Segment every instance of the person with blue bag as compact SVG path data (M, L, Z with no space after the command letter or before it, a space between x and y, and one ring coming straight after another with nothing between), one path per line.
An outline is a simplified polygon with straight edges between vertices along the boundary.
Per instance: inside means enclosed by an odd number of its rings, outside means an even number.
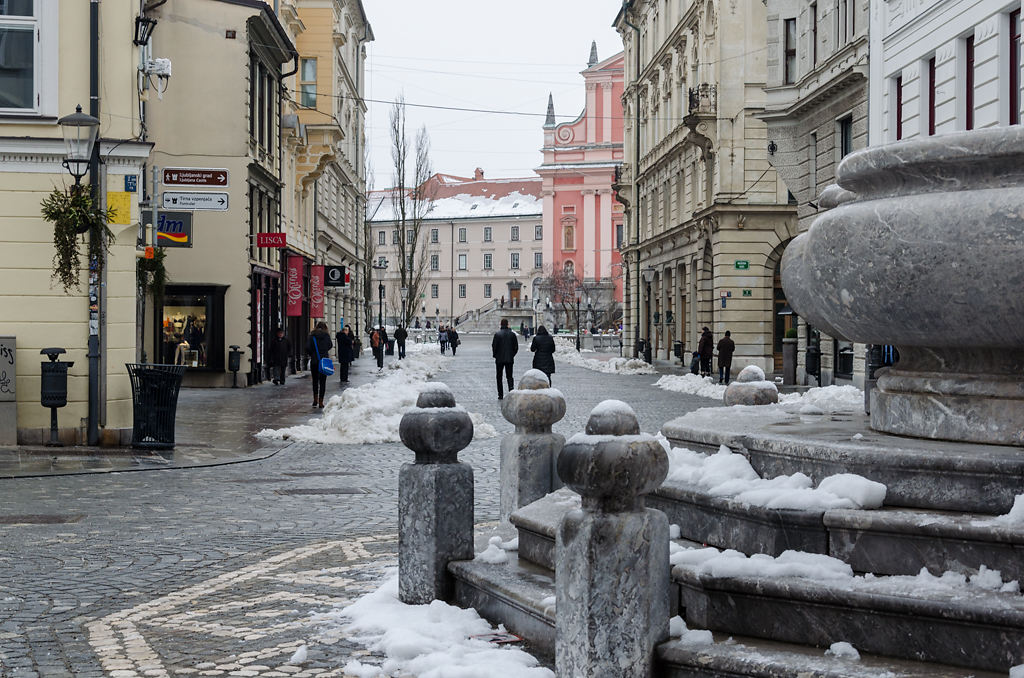
M325 406L323 400L325 392L327 376L332 375L334 371L333 362L329 356L329 352L334 347L325 322L318 322L314 330L309 336L306 349L310 359L310 369L313 387L314 400L312 407L321 409Z

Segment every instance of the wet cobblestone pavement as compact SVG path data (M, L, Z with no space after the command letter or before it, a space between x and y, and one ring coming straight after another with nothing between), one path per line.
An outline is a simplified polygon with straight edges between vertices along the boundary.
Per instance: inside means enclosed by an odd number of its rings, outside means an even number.
M335 625L317 622L317 616L376 587L387 567L396 565L397 469L413 455L400 444L359 445L273 444L251 438L252 430L290 425L308 420L308 379L292 378L287 386L186 393L182 410L193 423L178 429L182 460L190 454L206 463L263 455L263 459L228 465L154 468L150 471L0 478L0 677L61 676L341 676L346 661L366 654ZM664 421L712 401L651 388L657 376L611 376L558 364L554 385L566 393L568 413L555 429L567 436L581 430L591 407L607 397L619 398L635 406L644 431L655 432ZM451 386L460 405L481 414L503 434L513 429L500 415L487 338L467 337L452 370L436 376ZM494 521L498 513L498 438L475 441L459 457L473 466L476 474L476 522ZM355 362L352 385L373 379L369 358ZM303 643L310 647L307 661L296 667L286 662ZM528 365L529 351L515 369L518 378ZM339 384L331 380L327 395L338 392Z

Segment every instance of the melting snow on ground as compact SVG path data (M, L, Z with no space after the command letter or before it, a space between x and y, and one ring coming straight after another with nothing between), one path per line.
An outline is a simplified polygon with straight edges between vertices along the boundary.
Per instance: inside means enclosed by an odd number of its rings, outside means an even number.
M870 509L882 507L886 494L887 486L854 474L837 474L826 478L815 488L811 479L801 472L767 479L761 478L743 455L734 453L723 444L716 454L708 455L677 447L668 451L670 468L666 482L679 482L698 487L712 496L729 498L745 504L775 509L825 510L838 508L851 509Z
M386 364L384 375L371 382L358 387L347 389L338 395L332 396L325 406L321 417L310 419L307 424L279 429L264 429L255 435L264 438L321 443L352 444L399 442L399 426L403 414L414 406L419 393L426 388L430 378L447 369L453 358L439 354L437 344L412 345L406 359ZM478 413L470 413L474 426L474 439L495 437L498 431Z
M402 675L423 678L555 678L551 671L540 666L533 656L518 648L498 645L473 637L494 632L493 628L472 609L463 609L436 600L426 605L406 605L398 600L398 573L394 573L375 591L364 596L349 606L321 617L320 621L344 624L344 630L353 640L386 657L380 665L351 660L343 669L346 675L373 678Z
M576 351L574 342L563 338L555 338L556 349L555 358L570 365L604 373L628 375L657 374L656 370L645 361L633 358L629 359L618 357L605 360L584 357L581 353Z
M690 373L682 375L663 375L654 385L658 387L673 392L695 395L702 397L719 400L723 399L726 386L717 384L711 377L702 377Z
M1015 496L1014 502L1012 507L1008 513L989 519L972 521L971 525L986 527L991 526L1013 528L1019 528L1024 527L1024 494ZM1020 678L1024 678L1023 673Z

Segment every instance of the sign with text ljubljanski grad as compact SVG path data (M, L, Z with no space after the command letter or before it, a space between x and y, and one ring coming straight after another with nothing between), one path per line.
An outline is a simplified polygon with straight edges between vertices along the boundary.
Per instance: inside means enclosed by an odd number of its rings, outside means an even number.
M315 265L310 267L310 316L313 318L324 318L324 266L320 265Z
M302 303L303 297L302 282L304 261L302 256L288 256L287 265L286 294L287 293L286 316L291 317L302 316Z
M224 188L228 186L229 173L227 169L219 168L164 168L162 180L163 185L167 187L219 187Z

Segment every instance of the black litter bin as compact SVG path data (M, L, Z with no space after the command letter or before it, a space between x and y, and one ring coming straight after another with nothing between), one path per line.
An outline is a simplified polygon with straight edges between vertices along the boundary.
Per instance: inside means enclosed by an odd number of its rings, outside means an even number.
M673 341L673 354L676 358L683 359L683 345L681 341Z
M185 367L180 365L136 364L129 364L127 366L131 382L133 403L133 424L132 447L148 449L172 449L174 445L174 436L177 401Z
M385 354L390 356L394 355L395 349L395 339L389 339L386 343L386 349Z

